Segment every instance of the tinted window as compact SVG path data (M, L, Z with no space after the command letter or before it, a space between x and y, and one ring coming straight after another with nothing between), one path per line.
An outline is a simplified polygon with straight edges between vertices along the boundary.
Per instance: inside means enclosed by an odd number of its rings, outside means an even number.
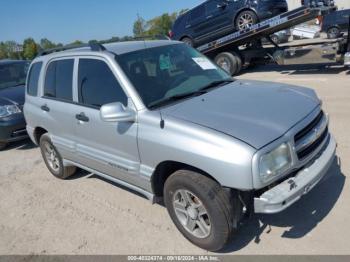
M191 20L195 20L203 16L204 16L205 12L205 8L204 5L202 5L197 7L191 11Z
M72 101L72 89L73 75L74 59L68 59L66 60L61 60L50 63L46 73L45 82L44 92L44 96L57 98L60 99Z
M10 62L6 63L0 64L0 89L16 86L23 85L25 85L26 75L28 68L29 62Z
M121 87L119 83L112 72L108 66L105 62L99 60L89 59L80 59L79 64L78 86L79 90L79 102L86 105L100 108L103 105L114 102L120 102L126 106L127 104L127 98Z
M175 96L186 94L197 91L210 84L217 81L231 81L232 79L229 75L219 68L212 62L197 51L184 44L174 44L158 47L150 48L128 53L122 54L118 56L118 62L147 107L151 108L155 106L160 102Z
M29 74L27 91L29 95L36 96L37 94L39 77L42 66L42 62L37 62L39 63L34 63L32 66Z

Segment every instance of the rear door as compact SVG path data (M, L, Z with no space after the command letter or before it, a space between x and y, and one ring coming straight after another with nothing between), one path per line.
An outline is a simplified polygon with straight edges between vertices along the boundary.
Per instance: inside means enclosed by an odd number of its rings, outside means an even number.
M65 58L63 59L57 59L50 61L45 69L46 74L45 75L42 96L39 100L39 104L41 115L41 121L43 125L48 131L51 136L53 144L57 147L63 158L71 159L74 157L75 145L74 138L75 140L75 131L74 127L75 121L73 112L75 107L73 100L73 75L75 58Z
M74 117L74 124L76 132L76 141L77 159L79 163L100 172L117 178L137 186L140 180L137 176L139 170L140 162L137 144L137 123L125 122L106 122L101 119L100 114L100 109L102 105L114 102L120 102L125 106L133 107L133 105L126 95L109 63L102 58L86 57L80 57L78 63L77 86L77 91L78 101L73 111Z
M196 39L201 36L205 33L206 29L205 20L206 22L205 14L206 16L205 9L205 5L203 4L199 6L190 11L189 20L188 24L187 24L186 28L191 30L193 33L193 37Z

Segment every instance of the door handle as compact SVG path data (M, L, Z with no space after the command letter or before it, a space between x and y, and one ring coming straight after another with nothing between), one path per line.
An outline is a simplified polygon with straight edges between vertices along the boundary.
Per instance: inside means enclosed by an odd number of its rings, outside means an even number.
M45 104L46 105L42 105L41 108L43 111L48 112L50 111L50 108Z
M190 28L192 26L190 25L186 25L185 28Z
M76 119L83 122L89 122L89 118L82 112L82 113L76 115Z
M213 17L213 16L214 15L210 15L205 18L209 19Z

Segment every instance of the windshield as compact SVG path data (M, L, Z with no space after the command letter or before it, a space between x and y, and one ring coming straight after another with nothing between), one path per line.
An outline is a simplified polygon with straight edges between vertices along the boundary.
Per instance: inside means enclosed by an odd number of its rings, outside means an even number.
M28 69L29 63L30 62L16 62L12 63L0 64L0 89L21 85L24 85L26 80L26 74Z
M173 44L164 46L141 50L121 55L117 58L118 62L136 89L145 104L148 108L153 108L164 105L164 101L173 102L172 98L179 100L183 99L205 88L218 86L225 81L232 81L232 79L226 72L219 68L208 59L197 51L184 44Z

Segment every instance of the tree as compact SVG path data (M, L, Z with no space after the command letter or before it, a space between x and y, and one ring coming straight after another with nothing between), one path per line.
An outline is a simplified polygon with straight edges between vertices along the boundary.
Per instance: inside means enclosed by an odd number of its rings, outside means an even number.
M138 15L138 17L136 21L134 22L133 29L133 33L135 37L139 37L145 35L146 29L146 23L144 19Z
M46 38L44 38L40 40L40 47L45 50L46 49L51 49L57 47L57 45Z
M4 42L0 42L0 59L4 59L8 57L7 54L6 44Z
M33 38L28 38L24 40L23 45L23 55L25 59L30 60L34 59L36 56L38 52L38 46L34 40Z
M174 22L176 18L177 17L175 13L170 15L166 13L162 15L154 18L148 21L147 24L148 29L147 31L147 35L168 35L168 34L171 29Z
M79 45L83 44L83 42L79 40L75 40L75 41L68 45Z

